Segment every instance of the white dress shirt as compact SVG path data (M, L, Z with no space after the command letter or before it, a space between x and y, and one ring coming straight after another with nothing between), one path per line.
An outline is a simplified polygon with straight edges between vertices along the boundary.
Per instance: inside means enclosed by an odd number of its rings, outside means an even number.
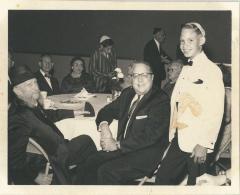
M40 71L43 76L47 82L50 88L52 89L51 81L49 77L46 77L44 72L40 69Z
M160 54L160 44L155 38L154 40L157 46L159 52Z

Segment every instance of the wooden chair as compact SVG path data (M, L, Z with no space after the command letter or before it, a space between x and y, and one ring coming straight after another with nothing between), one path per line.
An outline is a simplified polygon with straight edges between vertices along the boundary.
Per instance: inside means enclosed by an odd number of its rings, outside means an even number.
M29 142L27 146L26 152L29 153L38 154L44 156L44 157L46 160L47 161L44 173L45 173L46 177L48 175L49 171L51 168L49 158L47 154L44 150L36 141L31 138L29 138Z
M213 165L217 168L223 169L225 172L227 169L227 167L220 162L220 159L231 159L231 87L225 87L225 112L221 128L220 133L218 137L216 149L216 154L214 160L212 164Z
M49 158L46 152L45 151L34 139L30 138L29 137L29 142L27 146L26 152L29 153L38 154L44 156L44 157L46 160L47 161L44 173L45 173L45 176L48 176L49 172L49 170L52 170L53 173L56 168L56 165L52 164L52 167L51 165L52 161ZM56 177L64 183L66 183L64 176L61 172L57 171L59 172L54 172L56 173ZM72 170L78 166L76 165L71 165L68 167L70 171L71 170Z

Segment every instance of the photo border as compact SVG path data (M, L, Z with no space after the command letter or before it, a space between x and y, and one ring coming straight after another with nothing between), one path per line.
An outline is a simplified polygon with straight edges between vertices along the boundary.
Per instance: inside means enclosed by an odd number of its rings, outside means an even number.
M0 194L32 194L58 194L102 194L106 195L119 194L145 194L169 194L237 194L240 192L239 187L239 117L239 2L174 2L158 2L154 1L150 2L136 1L132 2L128 1L119 2L107 1L50 1L46 0L42 1L37 0L35 1L24 0L20 1L7 1L5 0L0 2L0 33L1 37L0 44L0 68L1 72L0 79L0 106L1 118L0 127L1 131L0 140L1 145L0 150L0 190ZM107 10L160 10L226 10L231 10L232 14L232 56L231 60L232 68L232 149L232 181L231 186L158 186L83 186L79 185L69 186L21 186L7 185L7 99L7 82L8 78L7 69L8 33L8 11L13 9L16 10Z

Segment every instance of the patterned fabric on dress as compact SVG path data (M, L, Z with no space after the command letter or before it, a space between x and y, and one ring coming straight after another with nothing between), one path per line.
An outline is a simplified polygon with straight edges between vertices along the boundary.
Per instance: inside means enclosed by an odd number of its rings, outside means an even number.
M101 49L97 49L90 58L89 67L89 73L92 74L94 80L96 84L96 92L102 93L106 92L110 92L110 79L108 75L109 73L113 72L116 67L117 61L115 53L113 49L111 54L106 55Z

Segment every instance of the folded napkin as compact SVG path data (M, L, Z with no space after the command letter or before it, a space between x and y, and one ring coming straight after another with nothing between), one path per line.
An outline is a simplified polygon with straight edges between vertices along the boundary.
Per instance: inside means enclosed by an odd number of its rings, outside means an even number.
M94 94L88 93L86 89L84 87L79 93L74 96L74 98L88 98L93 97L96 95Z

